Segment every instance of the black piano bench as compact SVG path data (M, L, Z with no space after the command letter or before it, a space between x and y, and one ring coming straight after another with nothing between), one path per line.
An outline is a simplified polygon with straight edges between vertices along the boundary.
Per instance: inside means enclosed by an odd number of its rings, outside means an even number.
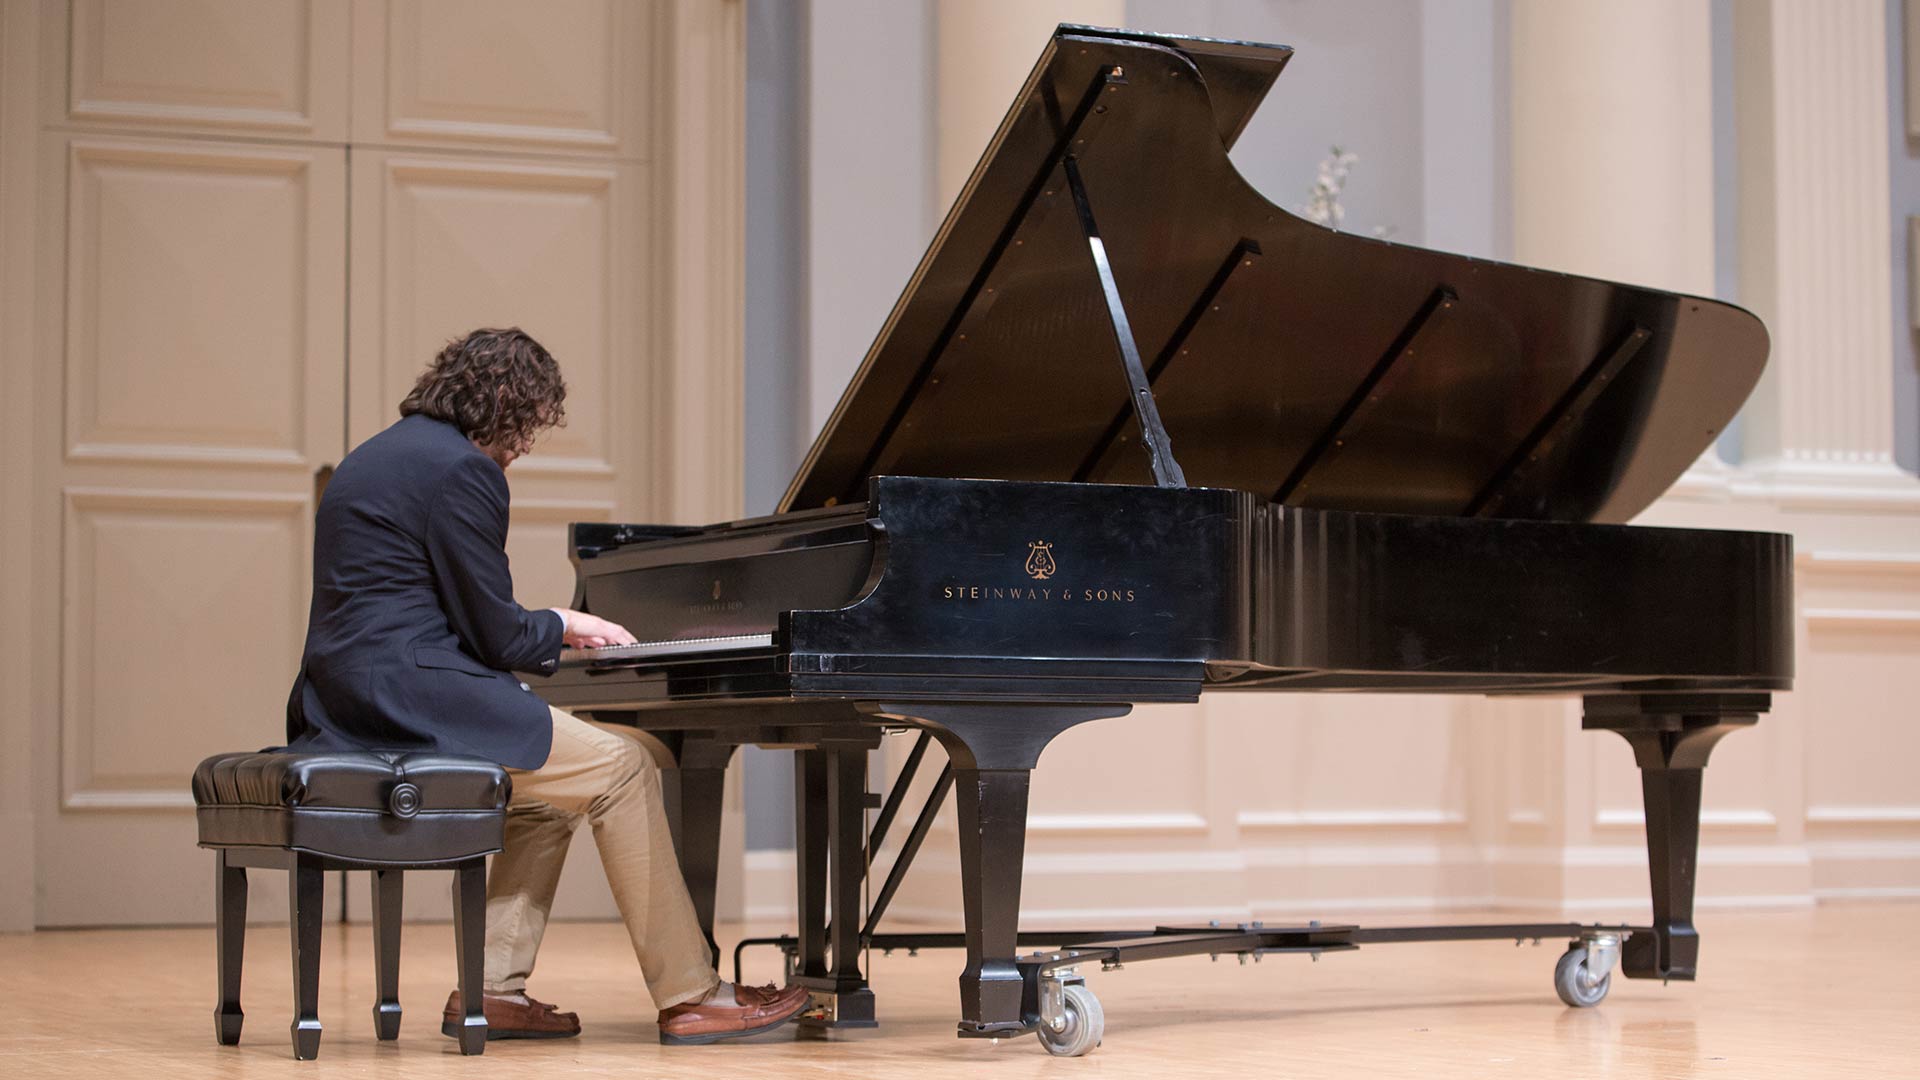
M485 921L485 856L501 851L511 781L500 766L480 759L405 752L351 753L227 753L203 760L192 777L201 846L217 851L216 906L218 1001L215 1011L216 1038L221 1045L237 1045L243 1020L240 993L249 868L281 869L289 872L289 912L294 972L293 1049L297 1060L316 1058L321 1034L317 1010L324 871L371 870L378 1002L372 1011L379 1040L397 1039L401 1014L397 993L404 870L454 870L454 919L459 987L465 1013L458 1035L462 1054L482 1054L487 1036L481 993Z

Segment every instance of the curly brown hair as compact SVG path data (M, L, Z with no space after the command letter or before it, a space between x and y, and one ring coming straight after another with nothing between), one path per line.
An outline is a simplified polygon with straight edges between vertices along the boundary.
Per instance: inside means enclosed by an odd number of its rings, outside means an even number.
M517 326L503 329L479 329L447 342L398 408L402 417L421 414L453 424L479 446L524 455L539 433L565 423L564 399L567 391L556 361L544 347Z

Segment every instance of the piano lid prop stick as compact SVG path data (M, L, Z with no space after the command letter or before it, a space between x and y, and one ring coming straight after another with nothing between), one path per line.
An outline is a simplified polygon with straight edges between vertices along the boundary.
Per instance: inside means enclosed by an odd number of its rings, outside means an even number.
M1147 373L1149 387L1157 384L1174 359L1188 353L1188 343L1208 311L1218 311L1229 282L1236 279L1236 271L1252 267L1263 252L1256 240L1244 236L1234 247L1185 315ZM1073 482L1087 482L1108 473L1103 466L1122 434L1128 417L1134 415L1131 407L1123 407L1116 411L1109 424L1072 476ZM1237 279L1243 281L1247 275L1241 274Z
M1187 486L1183 471L1173 457L1168 438L1149 385L1125 308L1121 298L1075 157L1069 154L1063 162L1078 218L1102 292L1122 367L1129 389L1129 397L1140 424L1143 445L1148 453L1156 486L1164 488L1183 488Z
M1054 191L1053 174L1072 152L1085 150L1111 109L1101 101L1104 95L1115 93L1129 83L1123 67L1102 65L1068 118L1059 121L1059 100L1045 87L1038 99L1055 126L1055 136L1043 165L1037 170L991 244L934 344L912 375L905 390L872 441L857 472L864 477L875 472L891 439L904 423L906 413L952 344L967 338L960 328L964 323L984 317L994 291L986 284L999 267L1003 256L1019 245L1017 234L1032 227L1046 211ZM832 496L823 505L835 505L840 496Z

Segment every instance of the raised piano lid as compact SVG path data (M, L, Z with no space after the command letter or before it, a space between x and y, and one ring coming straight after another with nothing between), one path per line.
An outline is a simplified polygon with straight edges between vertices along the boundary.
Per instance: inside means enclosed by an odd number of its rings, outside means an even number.
M783 499L782 511L860 500L872 474L1152 483L1097 280L1060 162L1070 150L1076 157L1176 457L1190 485L1240 488L1295 505L1352 510L1623 522L1658 496L1712 443L1757 382L1769 348L1765 327L1747 311L1716 301L1456 256L1329 230L1297 218L1260 195L1235 171L1227 152L1291 55L1287 47L1063 26L1056 31Z

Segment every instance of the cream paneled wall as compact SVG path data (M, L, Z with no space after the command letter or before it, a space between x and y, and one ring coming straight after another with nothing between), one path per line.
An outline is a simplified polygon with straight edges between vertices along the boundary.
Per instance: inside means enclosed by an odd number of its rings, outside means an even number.
M0 375L0 495L0 861L37 870L0 881L0 924L204 920L210 908L191 848L183 773L206 750L273 741L303 612L312 471L379 426L414 366L445 336L507 308L559 352L575 384L574 420L517 473L513 555L526 600L552 603L572 577L558 553L568 520L719 520L739 503L739 2L730 0L540 4L414 0L0 0ZM1800 683L1757 728L1723 742L1708 773L1701 873L1702 906L1920 894L1920 787L1910 779L1920 672L1920 486L1890 465L1883 9L1872 3L1760 0L1739 5L1743 292L1775 332L1774 372L1749 412L1749 464L1705 459L1643 523L1783 529L1797 540ZM1151 709L1070 732L1045 756L1035 787L1025 898L1030 925L1510 905L1630 916L1647 904L1636 775L1624 742L1580 731L1572 703L1411 697L1219 695L1196 707ZM1591 2L1515 7L1515 98L1559 104L1514 131L1515 190L1554 192L1535 218L1596 224L1586 232L1515 226L1521 260L1699 289L1705 129L1703 4ZM938 830L895 911L958 924L951 821ZM1638 101L1635 122L1587 117L1626 145L1565 176L1564 156L1586 110ZM989 64L963 51L998 36L965 20L994 5L942 5L942 70ZM791 910L791 877L776 854L749 863L752 912ZM577 915L608 912L585 844L564 893ZM942 106L942 156L971 120ZM1587 53L1607 41L1663 43L1607 60ZM467 74L504 51L523 62L484 81ZM418 889L416 913L437 909L437 889Z
M565 526L575 520L713 520L739 511L739 165L744 16L739 0L564 0L0 0L0 327L5 329L6 523L0 745L10 788L18 762L31 800L0 806L7 855L32 867L27 890L0 892L0 926L205 921L212 907L195 855L187 774L202 755L276 743L305 622L317 473L388 422L415 374L448 338L478 325L521 324L552 348L570 379L570 421L509 475L516 494L510 546L524 603L564 604L572 590ZM582 847L562 903L574 914L612 914L589 844ZM408 897L416 915L445 908L433 888ZM272 919L278 882L268 878L257 911Z

